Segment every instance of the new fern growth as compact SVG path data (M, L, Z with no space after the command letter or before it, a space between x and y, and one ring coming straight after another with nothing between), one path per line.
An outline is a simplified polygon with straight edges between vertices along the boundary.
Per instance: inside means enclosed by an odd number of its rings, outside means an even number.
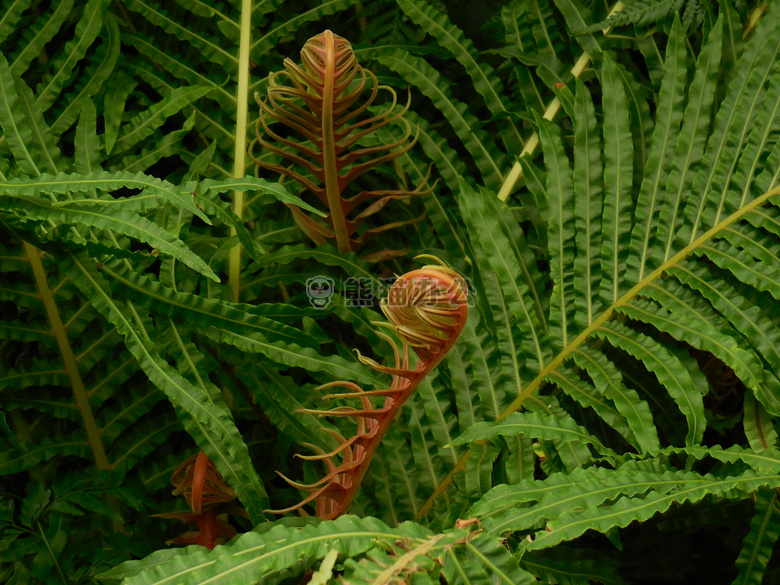
M285 513L315 501L317 515L324 519L334 519L347 511L362 481L379 444L404 403L422 381L439 363L456 342L466 322L468 314L466 285L460 275L446 266L428 266L409 272L398 278L381 304L382 311L391 323L376 323L392 330L401 338L402 350L388 334L376 332L393 347L395 366L387 367L357 352L359 360L379 372L393 377L389 388L366 391L353 382L338 381L320 386L320 391L343 387L349 392L328 394L323 399L347 398L360 400L360 407L341 406L328 410L301 410L318 416L341 417L355 417L357 424L357 433L348 439L334 431L322 429L338 441L339 447L327 453L312 445L306 445L319 453L311 456L298 456L304 459L325 461L328 473L314 484L301 484L281 475L289 484L311 493L303 501L289 508L272 512ZM382 406L376 408L369 399L374 396L385 397ZM419 357L413 367L410 357L410 347Z
M169 541L168 544L198 544L212 549L219 543L225 542L236 535L236 531L225 521L219 518L218 514L231 513L248 517L245 511L231 503L236 497L236 493L225 481L205 452L201 451L185 460L172 474L171 483L174 487L173 495L182 495L193 512L156 514L157 517L174 518L197 525L198 531L189 531Z
M430 192L426 179L413 190L398 189L363 190L349 197L344 197L351 183L368 171L409 151L417 141L417 136L411 139L412 127L403 117L409 106L409 100L403 108L396 109L397 96L392 88L379 85L375 75L358 64L349 41L327 30L306 42L301 52L302 66L289 59L284 60L285 71L270 74L265 100L256 95L260 108L260 118L257 124L257 137L250 148L250 153L257 166L290 177L317 196L328 208L327 225L308 216L297 206L289 206L302 230L316 243L321 244L334 239L340 252L356 251L367 238L408 222L396 222L354 235L364 220L381 209L390 201ZM405 135L396 142L361 148L360 141L395 121L405 125ZM254 155L253 148L256 143L293 163L293 167L268 162ZM371 115L370 110L381 89L391 93L391 102L381 114ZM303 142L284 137L270 127L277 121L302 138ZM358 206L369 201L373 202L357 214L353 213Z

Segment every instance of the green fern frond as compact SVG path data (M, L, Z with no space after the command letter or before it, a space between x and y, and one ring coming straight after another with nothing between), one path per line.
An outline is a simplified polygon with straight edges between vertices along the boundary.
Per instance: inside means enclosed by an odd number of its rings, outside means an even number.
M85 6L74 31L74 38L66 44L56 58L52 60L51 67L53 73L38 84L35 89L36 101L39 108L44 111L48 110L61 93L71 77L73 70L84 57L87 51L99 34L102 28L107 5L106 0L90 0Z
M429 98L461 138L479 170L486 185L496 188L502 181L501 163L502 155L484 132L479 130L477 121L464 104L454 99L437 71L424 60L399 49L376 56L379 62L394 71L406 81L415 85L423 95Z
M140 141L149 136L168 118L201 97L211 92L211 87L184 87L175 89L162 100L133 118L124 126L125 131L119 135L114 144L114 148L119 151L128 149L134 146Z
M215 583L249 584L257 573L266 575L269 583L280 583L283 573L280 569L288 567L291 553L297 560L297 575L320 561L333 550L356 561L348 564L347 570L356 577L367 578L367 574L381 583L403 573L413 562L438 563L448 580L456 580L458 575L467 576L482 573L502 584L511 585L530 583L532 578L514 563L509 553L496 541L461 529L442 534L433 534L421 526L406 522L394 530L374 519L343 516L337 520L298 527L276 524L271 527L241 535L228 546L205 552L195 547L178 550L174 555L164 550L141 561L129 562L100 576L105 579L124 579L128 585L139 584L150 585L174 578L183 579L182 583L194 583L205 576ZM215 562L219 556L223 561Z
M423 0L399 0L399 7L417 24L436 39L441 46L446 47L463 67L471 78L475 89L485 100L486 105L494 117L500 117L509 115L509 110L503 97L504 88L492 68L488 64L479 62L477 51L460 30L449 21L444 13L435 11ZM508 117L504 117L499 123L507 152L517 150L521 147L523 140L517 127Z
M47 461L56 457L65 457L76 456L82 458L90 458L90 445L85 441L83 431L79 430L53 438L45 439L35 445L23 445L19 447L14 447L12 441L3 439L6 444L0 456L0 475L19 473L43 461Z
M152 0L132 0L127 3L127 8L136 12L153 24L161 28L166 32L189 44L212 62L218 63L227 73L235 73L238 67L238 55L232 54L223 47L223 40L199 30L194 30L185 26L172 17L169 11L160 4Z
M603 216L587 194L580 199L589 205L572 205L572 171L568 151L549 123L538 118L546 172L545 195L549 212L547 235L551 284L542 289L549 300L550 331L536 334L554 348L549 357L525 364L536 376L518 375L518 397L499 416L503 419L522 405L536 412L533 393L549 381L584 406L594 408L599 417L641 452L655 452L660 447L655 402L645 402L636 391L642 386L638 365L654 376L688 422L687 445L694 446L702 439L706 424L703 399L704 379L678 344L684 343L713 353L730 366L772 414L776 409L774 368L764 365L776 361L770 341L774 336L774 324L758 324L747 308L757 297L779 299L773 267L778 262L773 239L742 219L773 208L768 201L778 190L769 179L760 194L754 186L761 157L774 156L775 99L756 102L774 83L774 47L765 44L777 20L762 22L742 54L745 69L734 79L719 110L706 149L696 131L707 112L715 88L721 29L716 23L700 52L694 77L695 93L690 92L681 23L676 19L669 39L653 134L636 203L632 199L632 144L626 88L631 86L606 52L602 66L604 161ZM587 86L578 83L579 114L574 113L574 165L581 170L593 165L598 178L599 141L587 148L587 134L599 133L587 106ZM675 198L661 197L671 175L675 190L690 179L707 194L691 196L683 209ZM474 222L474 205L465 216L472 244L485 242L499 232L494 226ZM522 333L534 306L527 295L518 298L526 313L514 312L514 328ZM600 192L600 182L577 172L577 193ZM712 290L727 283L733 291L735 277L743 282L749 302L732 293L720 294ZM502 257L494 251L483 261L478 248L473 251L482 278L488 258ZM493 310L490 332L498 338L499 312ZM755 113L736 113L734 107L739 101ZM555 461L546 461L541 468L555 475ZM452 469L464 469L469 457L463 455ZM659 240L670 246L668 255L656 245ZM462 185L461 199L474 196ZM748 326L749 345L740 341ZM685 165L674 169L672 159ZM501 298L512 298L504 289ZM447 484L436 487L442 494Z
M100 45L95 51L87 54L84 60L86 62L84 74L79 76L77 82L70 86L69 91L72 95L71 99L55 102L50 110L53 120L51 124L51 131L54 136L61 136L77 119L82 109L89 100L100 92L111 76L119 59L121 47L119 28L114 17L108 14L104 18L103 29L100 36Z
M14 32L17 24L21 19L24 12L30 5L33 0L16 0L7 7L5 13L0 20L0 43L4 42L8 36Z
M683 503L699 501L708 495L725 495L736 491L739 497L743 497L761 487L777 487L777 476L756 474L747 472L739 476L723 478L707 478L691 485L678 485L675 491L665 494L659 491L651 491L643 498L621 498L606 512L597 506L581 511L564 512L556 519L549 522L545 529L536 533L529 544L523 547L527 550L538 550L575 537L590 529L603 532L615 526L623 527L636 520L642 521L668 509L676 503Z
M17 45L18 49L13 51L9 56L12 70L16 75L20 75L27 69L34 58L42 51L44 47L58 32L70 14L74 6L74 1L66 1L61 3L50 13L39 17L25 27ZM8 11L6 17L9 21L15 18L19 20L23 11L27 8L20 2L15 2ZM12 31L9 28L7 35Z
M755 501L755 514L750 524L750 530L745 539L736 564L739 574L733 583L744 585L761 583L774 546L780 536L780 523L777 517L777 510L775 506L777 496L777 492L763 489L756 492Z
M185 426L231 484L252 518L261 518L265 491L250 461L246 446L223 404L211 400L204 391L188 382L161 357L145 331L128 319L126 310L107 293L108 287L91 260L71 255L67 269L73 281L87 297L91 303L125 338L127 346L151 381L167 395L172 402L190 415L185 418Z
M158 551L103 575L127 583L340 581L484 584L731 580L752 583L776 581L780 390L780 145L780 17L776 3L626 0L625 6L572 0L471 3L461 0L283 0L128 0L4 0L0 14L0 468L4 484L0 509L0 582L88 581L111 566ZM465 275L473 303L459 343L392 421L350 509L357 514L333 522L291 517L263 523L267 502L293 504L299 493L274 479L272 469L309 482L321 477L321 463L295 458L308 444L329 452L352 430L342 411L319 421L320 385L343 377L378 387L378 376L360 366L349 348L381 363L394 358L372 327L377 307L353 305L347 278L379 297L393 273L407 270L405 254L366 258L309 243L281 203L305 208L293 186L247 175L244 131L259 121L246 107L247 95L269 88L268 72L324 27L348 38L382 84L412 95L406 118L419 141L388 164L362 177L370 190L399 190L429 180L433 193L381 209L391 224L416 219L402 232L374 231L386 250L434 253ZM182 458L202 448L251 516L230 519L237 538L213 548L164 549L159 513L176 513L168 485ZM355 144L369 150L400 141L408 126L395 120ZM317 276L334 279L328 308L310 306L306 281ZM258 159L272 166L282 160L266 151Z
M575 30L575 34L585 34L632 24L643 26L656 23L681 11L685 0L663 0L659 1L647 0L633 0L621 11L600 22L584 27Z
M113 209L112 214L106 214L101 205L60 206L56 207L41 200L28 197L1 197L0 202L3 211L16 214L23 220L47 220L62 224L71 224L99 229L109 229L119 234L135 238L150 245L161 252L173 255L194 270L218 282L218 278L202 259L191 251L179 240L152 222L141 216Z
M573 440L587 444L593 444L598 451L607 455L610 451L598 439L590 435L588 431L578 425L572 419L562 419L553 415L542 416L535 413L514 413L496 423L481 422L474 425L452 442L453 446L491 439L497 436L513 436L520 434L534 438L550 439L559 438L566 440Z
M12 74L4 56L0 55L0 118L0 126L15 155L15 161L20 171L33 176L38 176L45 172L56 173L60 154L54 145L49 129L43 117L43 113L37 104L32 91L20 77Z

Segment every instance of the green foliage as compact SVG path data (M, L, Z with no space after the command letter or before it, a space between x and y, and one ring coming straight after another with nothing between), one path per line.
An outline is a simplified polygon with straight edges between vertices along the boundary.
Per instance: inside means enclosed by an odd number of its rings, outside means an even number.
M780 186L780 6L746 0L601 3L572 0L431 1L267 0L168 2L158 0L3 0L0 14L0 582L19 583L320 583L777 583L780 381ZM365 231L387 225L358 254L312 243L287 207L319 215L301 186L268 170L287 166L279 151L256 144L248 160L249 142L264 130L253 94L267 95L270 74L297 58L306 40L328 29L349 40L359 61L383 86L364 115L388 117L351 147L374 154L401 140L408 130L391 96L411 94L406 119L418 142L361 175L361 189L374 193L410 193L427 179L434 192L373 209ZM324 404L317 386L347 379L368 390L387 388L389 377L362 364L354 352L391 366L394 354L373 327L390 275L411 271L415 254L434 254L467 278L472 305L459 342L403 405L379 447L347 515L331 520L274 516L265 510L292 507L303 495L274 474L275 469L301 485L324 477L321 462L295 456L337 448L336 436L355 436L349 417L314 417ZM203 450L238 497L228 520L239 536L215 548L166 546L183 528L154 515L182 511L168 481L181 461ZM333 295L316 303L306 282L332 282Z

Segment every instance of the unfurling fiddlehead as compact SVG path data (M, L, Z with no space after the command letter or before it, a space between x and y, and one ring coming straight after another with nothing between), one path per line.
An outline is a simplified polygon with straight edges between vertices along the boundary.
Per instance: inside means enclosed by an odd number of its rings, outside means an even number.
M326 31L308 40L301 51L302 64L298 65L289 59L284 60L285 71L269 74L266 98L255 96L260 106L260 117L257 127L257 137L250 147L250 154L258 167L273 171L293 179L317 196L329 209L326 225L312 218L295 206L290 207L298 224L315 243L321 244L334 239L340 252L356 251L367 238L407 222L395 223L367 230L355 238L356 231L366 218L376 213L390 200L401 199L430 192L425 181L413 190L363 190L348 198L344 196L349 185L368 170L388 162L411 149L418 137L409 140L413 130L403 116L409 106L396 110L396 94L392 88L379 85L374 74L359 65L348 41L330 31ZM405 136L396 142L361 148L358 143L379 129L397 121L405 126ZM255 143L293 163L292 167L269 163L257 157L253 152ZM391 93L392 101L381 114L374 115L369 111L381 89ZM269 125L279 122L301 138L300 142L277 134ZM358 214L353 213L359 205L374 200Z
M345 388L349 392L325 395L324 399L344 398L360 400L360 408L342 406L327 410L307 410L301 411L329 417L355 417L357 424L357 433L348 439L333 431L322 429L338 441L339 446L328 454L309 444L319 454L299 458L325 461L328 473L317 482L309 485L299 483L282 476L289 484L311 493L302 502L288 509L271 511L283 514L315 501L317 516L332 520L347 511L361 483L379 443L403 404L421 382L439 363L458 339L467 319L467 289L461 276L447 266L426 266L405 274L394 283L380 307L390 322L379 324L394 331L402 341L402 351L388 334L376 332L393 346L396 366L388 367L358 353L360 361L381 373L393 376L390 388L366 391L353 382L339 381L323 385L319 389ZM370 397L385 397L382 406L374 407ZM419 357L413 367L410 362L410 347Z
M163 518L176 518L190 524L196 523L198 530L187 532L167 542L167 544L199 544L211 549L236 535L236 531L226 522L217 516L221 514L232 513L248 518L246 511L231 503L236 497L235 492L225 481L213 463L203 451L185 460L172 474L171 483L174 487L173 495L182 495L193 512L156 514L155 516Z

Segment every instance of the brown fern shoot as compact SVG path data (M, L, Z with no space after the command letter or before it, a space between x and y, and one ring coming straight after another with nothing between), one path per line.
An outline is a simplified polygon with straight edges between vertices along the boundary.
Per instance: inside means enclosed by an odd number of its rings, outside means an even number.
M260 118L256 127L257 137L250 146L250 154L258 167L289 177L314 194L329 209L326 224L314 219L295 206L289 206L299 227L316 243L322 244L334 239L340 252L356 251L366 239L409 221L401 222L368 230L357 236L356 231L366 218L376 213L390 201L428 193L427 179L414 189L363 190L348 197L348 187L360 176L379 165L387 163L411 149L417 141L410 124L403 117L410 104L396 110L397 95L391 87L379 85L375 75L358 64L350 44L347 40L327 30L307 41L301 51L302 65L285 58L284 65L286 70L270 74L265 98L255 95L260 107ZM394 143L360 148L359 141L395 121L405 125L405 135ZM291 166L266 162L254 154L255 143L290 161ZM375 116L369 112L381 89L391 93L391 102L381 114ZM299 140L283 136L270 127L277 122L283 125ZM370 201L369 205L358 211L357 206Z
M320 391L343 387L347 392L327 394L324 399L358 399L360 407L339 406L329 410L301 410L321 416L355 418L357 425L357 434L347 439L334 431L322 429L338 441L339 446L328 454L312 445L306 445L319 453L299 458L324 461L328 472L323 478L312 484L301 484L281 475L290 485L311 493L302 502L289 508L270 511L281 515L315 501L317 517L334 519L347 511L364 477L379 444L401 407L423 379L437 366L458 339L468 316L466 285L458 273L443 266L427 266L402 275L391 287L387 299L382 301L381 309L391 323L377 323L394 331L402 341L401 350L389 335L377 333L393 347L395 358L394 367L384 366L358 352L359 360L379 372L393 377L389 388L366 391L353 382L339 381L320 386ZM369 399L376 396L385 398L381 407L374 407ZM416 365L411 365L410 349L417 355Z

